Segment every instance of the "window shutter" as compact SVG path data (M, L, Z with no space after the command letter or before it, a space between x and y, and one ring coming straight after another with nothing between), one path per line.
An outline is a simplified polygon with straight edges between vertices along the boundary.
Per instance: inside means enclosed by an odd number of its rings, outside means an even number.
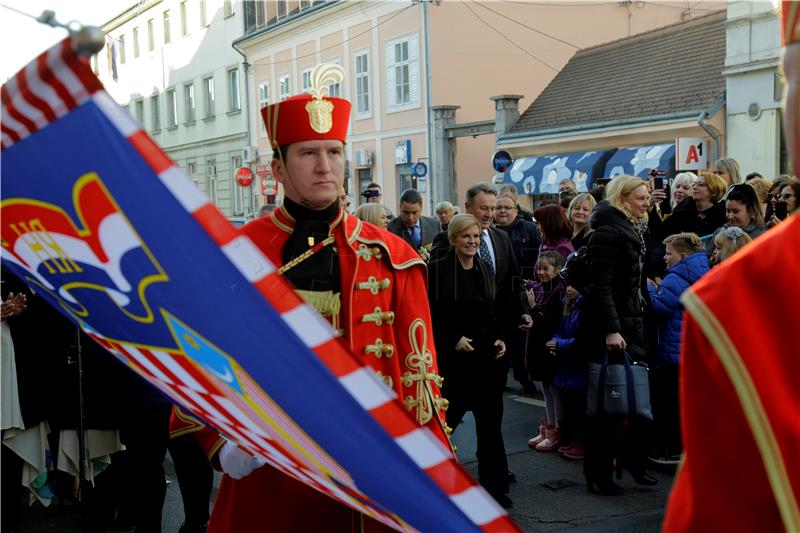
M408 43L409 77L409 97L410 103L419 103L419 84L418 67L419 63L418 58L418 40L416 36L409 38Z
M385 46L386 51L385 55L386 59L386 103L387 107L395 106L395 68L394 47L394 43L387 43Z

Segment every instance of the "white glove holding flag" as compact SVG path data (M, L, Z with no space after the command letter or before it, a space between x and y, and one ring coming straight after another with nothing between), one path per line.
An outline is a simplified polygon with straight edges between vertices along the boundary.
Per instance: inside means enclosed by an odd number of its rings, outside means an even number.
M219 463L223 471L232 478L239 480L249 475L254 470L263 466L267 462L263 457L251 455L240 448L234 442L226 441L218 452Z

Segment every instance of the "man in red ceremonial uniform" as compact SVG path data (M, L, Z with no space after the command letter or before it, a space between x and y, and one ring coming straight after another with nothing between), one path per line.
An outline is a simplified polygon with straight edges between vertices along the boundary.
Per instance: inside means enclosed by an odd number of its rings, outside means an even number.
M800 362L795 331L800 323L800 217L797 213L744 248L696 284L682 298L687 312L684 325L681 365L681 409L685 456L672 491L663 528L667 532L746 531L800 531ZM798 93L800 82L800 3L783 1L784 41L786 45L784 64L788 86L786 106L787 137L795 173L800 172L800 149Z
M393 389L419 424L427 427L449 448L448 432L443 413L447 403L440 394L427 297L425 265L416 252L400 238L341 211L338 199L344 176L344 147L351 105L344 99L328 97L325 88L344 72L337 65L321 65L312 72L314 87L310 94L296 96L261 109L274 152L271 169L286 191L283 205L270 216L253 221L241 229L292 283L301 297L325 316L340 333L342 342ZM373 531L386 527L287 476L218 436L207 427L193 433L206 450L211 461L225 472L212 513L208 532Z

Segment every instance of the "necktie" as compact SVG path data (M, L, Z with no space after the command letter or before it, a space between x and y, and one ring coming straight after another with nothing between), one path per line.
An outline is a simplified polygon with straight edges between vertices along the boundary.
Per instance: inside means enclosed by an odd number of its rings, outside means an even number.
M489 237L487 233L482 233L479 248L479 253L480 257L488 266L493 276L495 273L494 267L489 250L488 241Z
M421 244L421 233L420 228L417 224L411 228L411 233L413 244L415 249L419 249Z

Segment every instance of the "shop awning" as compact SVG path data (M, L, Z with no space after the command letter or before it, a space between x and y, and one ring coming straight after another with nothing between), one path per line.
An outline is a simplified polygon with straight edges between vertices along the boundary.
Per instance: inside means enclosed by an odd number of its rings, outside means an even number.
M539 156L523 157L516 160L508 171L503 174L502 184L516 184L519 194L553 194L558 193L558 183L566 178L572 179L576 184L580 192L585 192L590 189L594 180L603 176L607 161L616 153L616 149L567 153Z
M652 169L666 170L668 178L675 176L675 144L667 144L622 148L618 149L606 164L604 178L613 178L620 175L635 175L646 179Z

